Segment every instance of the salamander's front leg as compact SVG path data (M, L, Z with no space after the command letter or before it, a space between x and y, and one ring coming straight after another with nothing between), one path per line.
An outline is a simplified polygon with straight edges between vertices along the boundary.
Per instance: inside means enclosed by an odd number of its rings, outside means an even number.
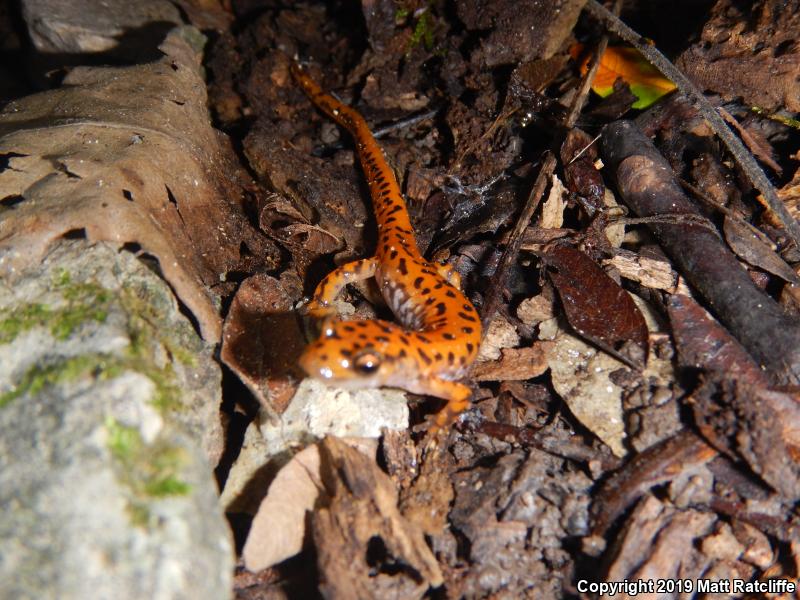
M311 300L305 307L305 311L309 316L321 319L334 316L335 310L332 303L346 285L374 277L378 263L375 257L347 263L337 268L327 275L318 285Z
M421 392L447 400L447 404L437 413L426 420L425 426L430 434L434 435L440 430L448 427L454 423L459 415L469 407L472 394L470 387L461 383L434 377L430 377L425 383Z

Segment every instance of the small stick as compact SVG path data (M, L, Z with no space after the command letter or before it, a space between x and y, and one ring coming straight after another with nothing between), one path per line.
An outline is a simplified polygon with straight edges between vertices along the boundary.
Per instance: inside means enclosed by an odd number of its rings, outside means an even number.
M622 200L640 217L661 217L648 225L674 263L725 325L776 382L790 384L800 383L800 322L786 313L772 298L756 287L746 271L720 238L718 233L696 219L698 215L696 206L682 191L669 164L649 139L631 121L617 121L605 126L602 144L604 162L615 176ZM664 216L680 218L665 221Z

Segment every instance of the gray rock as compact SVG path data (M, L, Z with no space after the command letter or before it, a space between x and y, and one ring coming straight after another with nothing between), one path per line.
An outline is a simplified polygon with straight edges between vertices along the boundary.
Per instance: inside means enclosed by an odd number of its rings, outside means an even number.
M168 287L132 255L104 246L75 241L59 243L37 270L0 282L0 470L0 598L159 598L229 598L234 557L229 530L222 514L207 457L218 454L220 374L209 348L199 339L179 311Z
M141 59L143 50L154 49L163 38L163 33L173 26L182 23L179 11L173 4L165 0L105 0L101 1L73 0L21 0L22 14L34 45L40 53L66 54L110 52L118 58Z

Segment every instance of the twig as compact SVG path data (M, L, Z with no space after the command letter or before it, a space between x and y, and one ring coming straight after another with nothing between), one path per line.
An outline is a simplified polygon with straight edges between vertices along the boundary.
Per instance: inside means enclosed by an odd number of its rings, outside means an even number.
M750 181L762 194L768 206L779 218L797 247L800 247L800 224L793 218L779 198L773 186L752 155L730 129L716 110L687 77L656 49L644 42L643 38L612 13L595 0L588 0L585 8L594 17L603 23L608 30L618 35L638 49L642 55L668 78L687 96L725 145Z
M482 320L484 327L484 332L488 329L488 325L499 307L509 269L518 256L523 238L523 233L530 223L531 218L538 207L547 184L551 177L556 165L556 159L552 152L547 151L546 155L533 187L529 195L525 206L517 221L501 259L495 274L492 286L487 294L482 313Z
M552 153L548 151L534 185L512 233L494 276L492 286L487 294L482 313L483 331L487 331L489 323L497 312L505 285L506 278L511 265L517 259L523 240L523 235L530 223L532 217L539 205L547 183L551 178L556 166L556 159ZM564 121L565 129L569 130L573 127L584 105L593 81L608 43L608 35L603 35L594 54L591 65L583 79L582 84L572 101L569 113ZM614 10L618 12L622 4L622 0L615 0Z

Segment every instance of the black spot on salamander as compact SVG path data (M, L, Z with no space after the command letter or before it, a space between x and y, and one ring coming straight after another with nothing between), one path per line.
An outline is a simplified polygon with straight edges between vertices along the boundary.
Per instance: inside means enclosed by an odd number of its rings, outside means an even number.
M445 295L450 298L454 298L456 297L456 293L452 290L448 289L447 291L446 289Z
M346 324L342 326L342 328L343 330L349 332L355 332L355 327L351 325L347 324Z
M389 206L393 204L393 198L392 200L391 196L386 196L383 202L385 206Z
M370 324L366 321L356 321L355 320L354 325L360 328L367 328L369 325Z
M426 299L425 304L428 305L432 305L435 301L436 303L436 298L434 297L430 297Z
M467 351L470 355L472 353L474 349L474 345L471 343L467 343L466 346Z
M465 326L463 327L462 328L462 332L466 334L472 334L474 330L472 327Z
M398 354L398 357L403 358L407 357L407 353L405 349L403 348L401 348Z
M348 358L352 357L353 352L348 349L341 349L340 351L340 355L346 358Z
M400 334L399 338L402 344L406 345L407 347L410 343L410 341L407 336L401 335Z
M389 343L390 342L390 338L381 335L379 336L375 336L374 339L379 342L385 343Z
M390 334L392 330L389 326L378 323L376 323L376 325L380 331L381 331L386 334Z
M441 289L444 285L444 284L440 282L441 283L437 283L434 287L435 290L437 290Z
M462 355L462 356L459 357L459 361L460 365L464 366L466 363L466 357Z
M443 334L443 338L447 340L452 340L456 339L456 336L453 334L449 332L447 332Z
M442 354L438 352L435 352L434 355L434 359L437 361L441 361L443 358Z
M454 354L451 350L450 352L448 352L447 360L449 365L453 365L455 358Z
M319 358L323 361L326 362L327 362L329 358L327 354L321 354Z
M393 214L397 212L402 210L403 208L401 205L397 204L390 210L388 214Z
M417 352L418 354L425 364L430 365L432 362L431 358L426 354L422 348L417 348Z
M467 321L473 322L477 322L475 318L462 312L457 312L458 316L463 319Z
M390 182L387 181L382 184L381 183L380 189L387 189L391 186Z
M396 250L392 250L389 255L391 260L393 260L397 257L398 253L398 251Z
M388 224L395 222L396 222L396 218L393 216L391 216L383 223Z
M464 311L468 312L472 312L474 311L474 307L470 304L469 303L465 303L463 306Z
M425 278L421 277L417 277L414 281L412 286L416 289L420 289L421 286Z
M426 344L430 344L431 343L430 339L420 334L417 334L417 339L421 341Z
M435 307L437 312L436 313L437 316L442 315L446 312L446 306L444 302L440 302Z
M400 258L399 262L398 263L398 269L400 273L404 276L408 274L407 263L405 258Z
M358 333L358 338L364 341L368 339L368 335L364 333L360 333L359 335Z
M422 271L422 273L429 275L435 275L435 272L427 268L423 268Z
M423 289L422 289L420 293L420 294L425 296L431 293L431 289L427 287Z
M389 245L388 243L384 243L383 247L383 251L384 253L388 253L389 251Z

